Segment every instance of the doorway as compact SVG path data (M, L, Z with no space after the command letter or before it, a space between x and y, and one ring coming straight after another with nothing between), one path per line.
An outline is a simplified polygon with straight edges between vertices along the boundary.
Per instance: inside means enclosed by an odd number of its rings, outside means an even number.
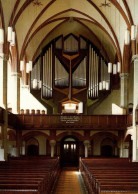
M27 156L38 156L39 154L38 146L36 145L29 145L27 148Z
M78 166L79 160L79 155L78 151L79 149L78 140L76 138L72 137L68 137L64 138L61 142L61 165L65 167L66 166Z
M104 145L106 146L102 146L101 149L101 156L104 157L112 157L113 155L113 151L112 146L108 145Z

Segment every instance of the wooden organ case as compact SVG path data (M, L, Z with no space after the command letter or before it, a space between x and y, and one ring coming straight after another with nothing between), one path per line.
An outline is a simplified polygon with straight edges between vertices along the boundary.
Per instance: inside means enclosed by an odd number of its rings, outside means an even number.
M98 99L102 93L110 93L110 74L108 74L108 70L107 63L106 59L102 56L99 50L88 40L81 36L78 37L73 34L69 34L63 38L63 34L52 41L44 48L43 48L41 53L36 59L33 64L33 69L31 73L31 91L34 90L41 92L41 98L48 100L53 99L54 102L59 108L58 112L61 113L61 106L62 102L74 100L72 101L77 102L82 102L86 104L87 98L92 99ZM100 88L100 83L102 83L103 89Z

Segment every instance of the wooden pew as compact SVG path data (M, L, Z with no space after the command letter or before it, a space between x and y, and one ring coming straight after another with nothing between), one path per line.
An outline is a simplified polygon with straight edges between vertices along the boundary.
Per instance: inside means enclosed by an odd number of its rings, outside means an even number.
M118 191L117 193L122 192L132 193L133 192L138 193L138 164L136 163L130 163L128 160L124 159L98 159L80 159L80 170L85 183L88 191L90 193L98 194L100 193L104 193L109 191L109 193L113 192Z
M59 158L54 158L54 159L42 157L24 157L22 158L14 158L9 160L9 162L4 162L0 163L0 193L8 194L21 193L26 193L32 194L37 193L37 194L41 193L45 193L46 194L50 193L55 184L60 172Z

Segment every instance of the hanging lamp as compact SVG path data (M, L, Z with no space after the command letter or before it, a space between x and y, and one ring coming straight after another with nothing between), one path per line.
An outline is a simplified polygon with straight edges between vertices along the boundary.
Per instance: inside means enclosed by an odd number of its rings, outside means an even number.
M102 82L99 82L99 90L101 91L103 88Z
M26 63L26 73L29 73L29 63Z
M110 84L107 80L106 82L106 90L109 90L110 88Z
M16 32L12 31L12 41L10 43L11 46L15 46L15 33Z
M112 73L112 63L110 61L108 64L108 73Z
M120 73L121 71L121 66L120 62L117 62L117 72Z
M4 44L4 31L1 27L0 32L0 44Z
M33 82L33 89L36 89L37 87L37 79L34 79Z
M9 26L8 29L7 41L10 42L12 42L12 30L13 32L12 27Z
M106 88L106 81L102 81L102 86L103 88L101 89L105 90Z
M129 30L126 30L125 33L125 45L129 45L130 43L130 34Z
M117 65L115 64L113 64L113 73L114 75L117 74Z
M131 40L136 40L137 28L137 26L136 25L132 25L131 28Z
M24 61L20 61L20 71L23 71L24 69Z
M29 61L29 71L32 71L32 61Z

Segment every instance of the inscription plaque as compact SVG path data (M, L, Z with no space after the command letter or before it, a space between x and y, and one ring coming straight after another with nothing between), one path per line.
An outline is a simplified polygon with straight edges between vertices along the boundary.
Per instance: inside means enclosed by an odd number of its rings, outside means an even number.
M80 121L80 117L78 116L60 116L60 122L64 123L69 124L79 123Z

